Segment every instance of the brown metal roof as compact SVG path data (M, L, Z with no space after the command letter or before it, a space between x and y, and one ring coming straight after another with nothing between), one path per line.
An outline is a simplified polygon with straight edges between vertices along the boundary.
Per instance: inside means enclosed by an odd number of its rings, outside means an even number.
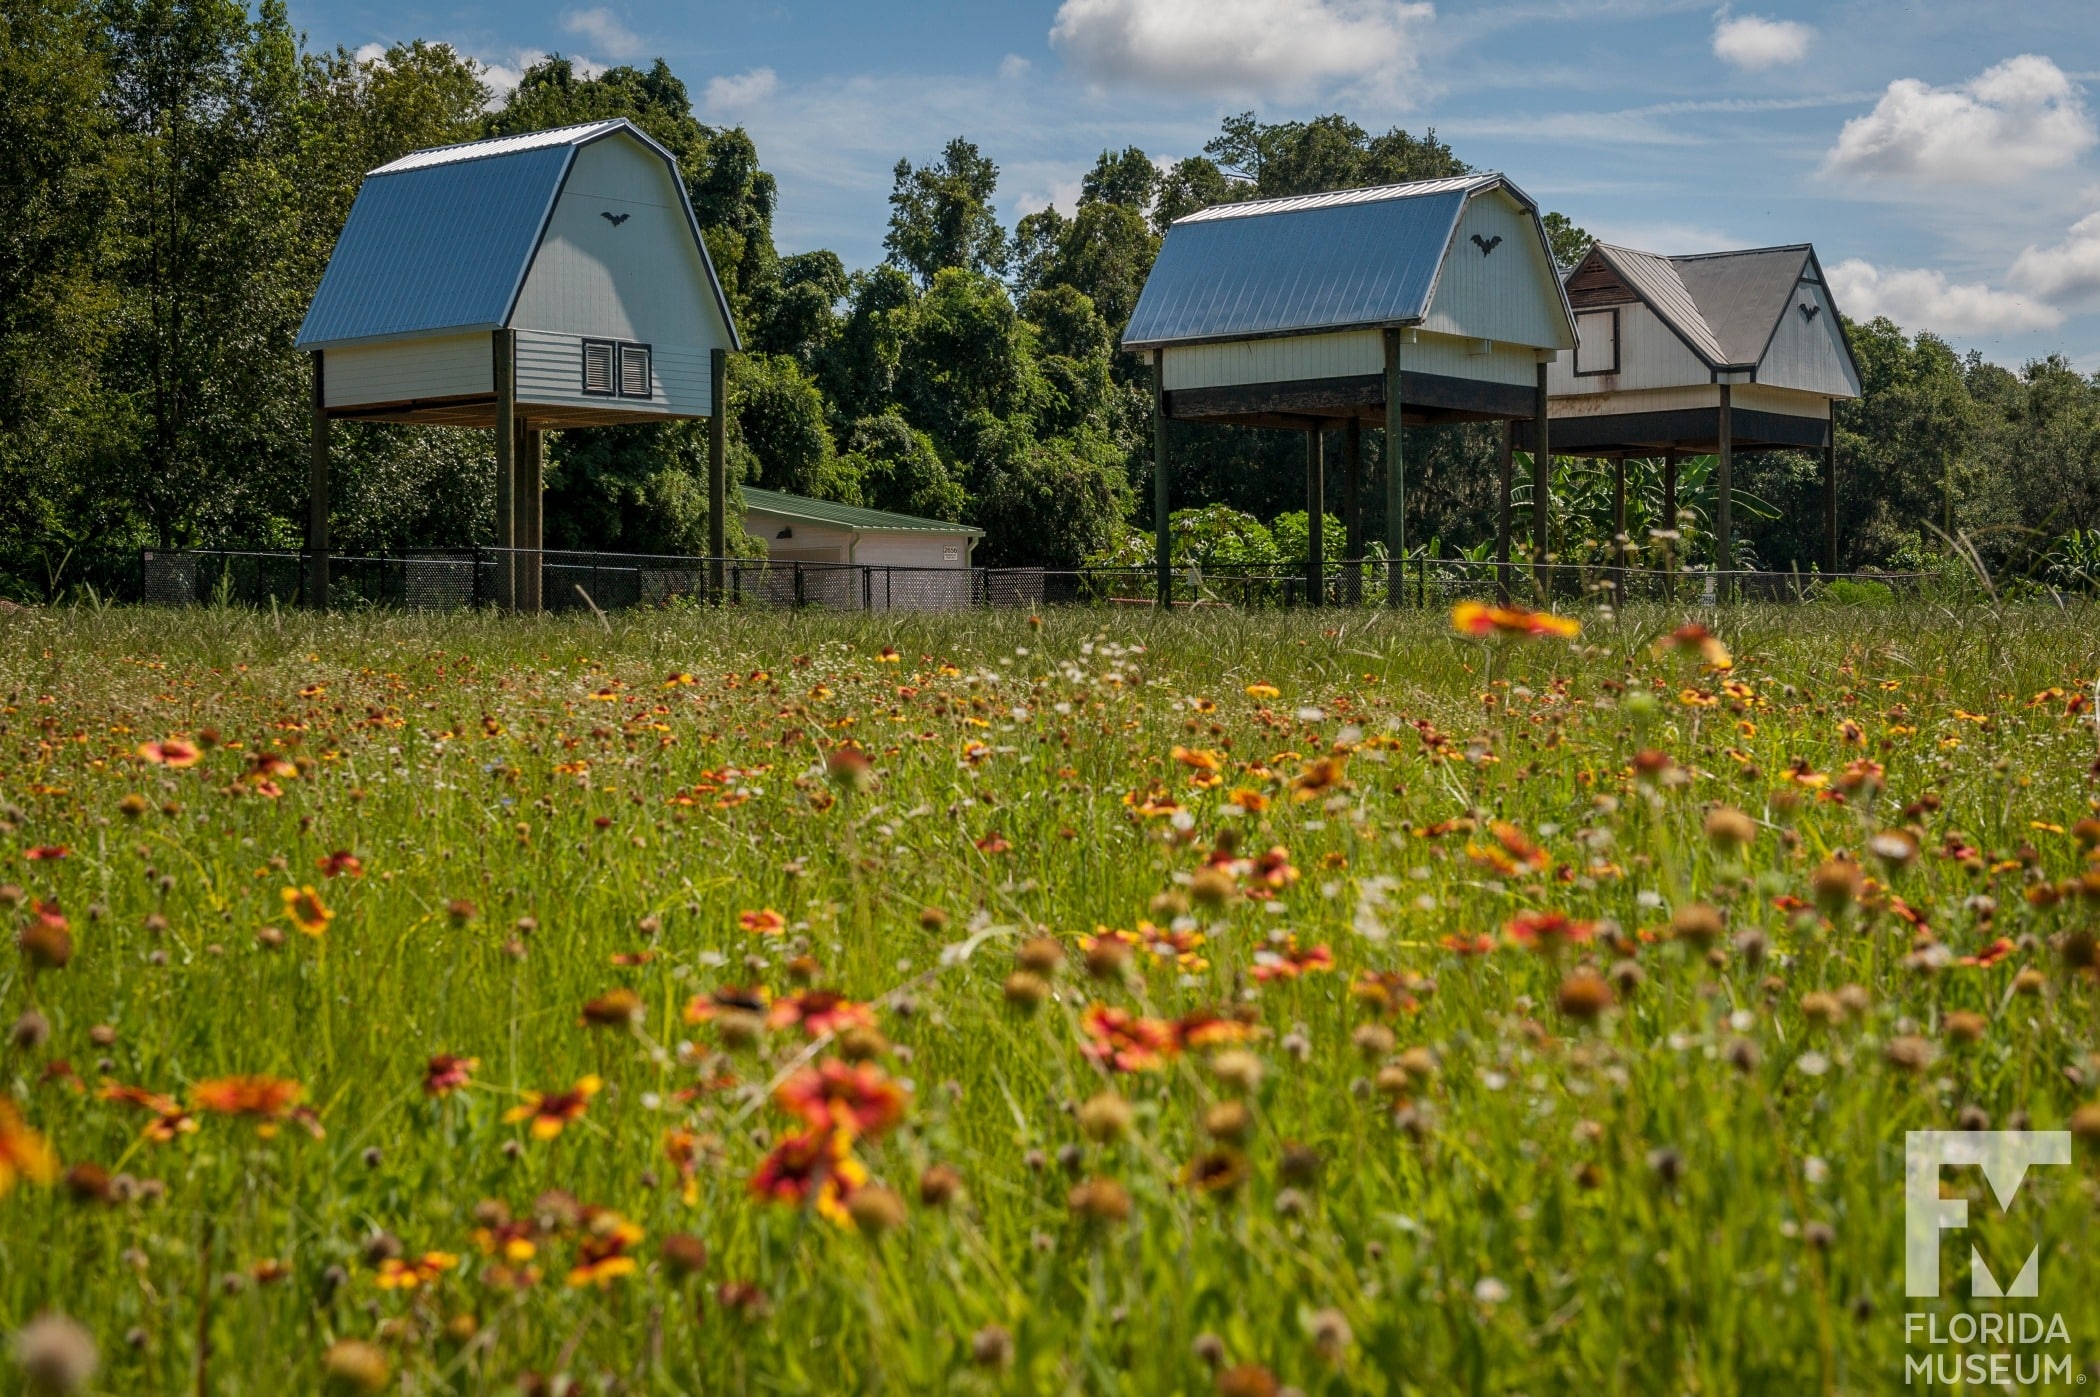
M1785 312L1812 252L1804 245L1671 257L1598 243L1597 250L1635 291L1714 369L1752 369L1761 361L1774 329Z

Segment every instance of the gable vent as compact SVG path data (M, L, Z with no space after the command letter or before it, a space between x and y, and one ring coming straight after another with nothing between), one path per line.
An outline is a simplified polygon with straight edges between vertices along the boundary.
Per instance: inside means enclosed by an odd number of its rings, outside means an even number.
M646 399L652 397L651 352L649 346L622 344L619 348L619 396Z
M612 342L584 341L582 347L582 390L585 395L613 396L615 392L614 367L616 347Z

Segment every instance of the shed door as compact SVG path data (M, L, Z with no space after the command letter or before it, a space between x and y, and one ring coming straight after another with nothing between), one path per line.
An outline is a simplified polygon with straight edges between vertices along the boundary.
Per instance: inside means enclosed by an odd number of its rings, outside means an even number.
M1576 315L1578 342L1575 355L1575 373L1579 376L1616 374L1619 370L1618 307L1580 312Z

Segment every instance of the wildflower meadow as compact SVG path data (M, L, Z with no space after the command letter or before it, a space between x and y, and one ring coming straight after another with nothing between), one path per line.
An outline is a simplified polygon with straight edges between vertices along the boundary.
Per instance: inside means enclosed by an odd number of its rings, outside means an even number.
M649 612L559 620L60 608L0 619L0 1374L31 1391L131 1393L1686 1393L1953 1390L1968 1358L2054 1364L2060 1390L2100 1372L2100 1052L2100 749L2093 705L2100 637L2086 611L1984 606L1353 613L839 616ZM2032 1167L2009 1204L1974 1169L1945 1171L1967 1225L1942 1231L1939 1295L1906 1294L1906 1135L1994 1129L2069 1132L2069 1166Z

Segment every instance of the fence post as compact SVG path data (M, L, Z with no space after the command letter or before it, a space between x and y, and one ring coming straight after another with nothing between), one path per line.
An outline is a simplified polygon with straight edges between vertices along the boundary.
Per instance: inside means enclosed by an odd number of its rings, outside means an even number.
M791 565L792 571L792 593L794 606L799 609L806 604L806 584L802 565L800 561L792 561Z

